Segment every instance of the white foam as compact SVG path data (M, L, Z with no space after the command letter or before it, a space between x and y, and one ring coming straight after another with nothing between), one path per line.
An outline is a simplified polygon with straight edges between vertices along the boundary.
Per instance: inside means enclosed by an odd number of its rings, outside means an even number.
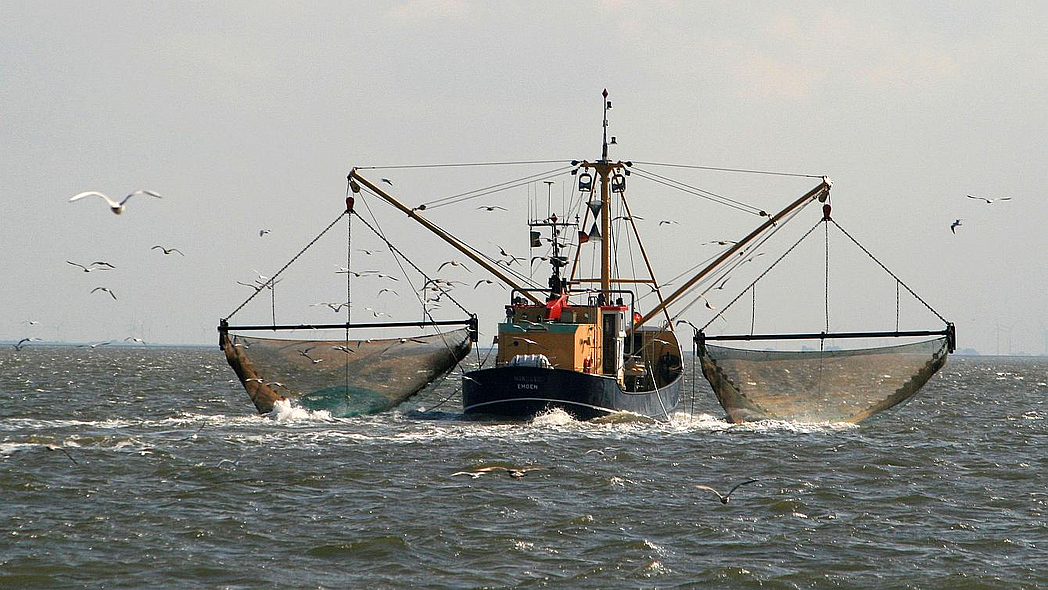
M266 416L279 423L301 422L305 421L312 422L332 422L333 418L330 412L326 410L318 410L314 411L294 405L290 400L279 400L275 402L273 410Z
M565 426L578 423L568 412L560 408L553 408L545 413L536 415L530 422L531 425L540 426Z

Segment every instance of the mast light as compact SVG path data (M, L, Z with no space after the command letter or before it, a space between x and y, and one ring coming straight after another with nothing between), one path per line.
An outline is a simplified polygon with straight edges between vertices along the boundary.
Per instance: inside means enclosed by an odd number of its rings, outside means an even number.
M580 192L593 192L593 176L589 172L585 172L579 175L578 186Z

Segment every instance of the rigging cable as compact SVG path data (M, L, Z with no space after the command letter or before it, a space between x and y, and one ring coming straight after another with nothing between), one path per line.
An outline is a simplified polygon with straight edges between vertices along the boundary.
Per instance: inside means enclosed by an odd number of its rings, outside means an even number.
M348 349L350 332L349 326L352 319L351 309L352 295L351 285L352 273L346 272L346 290L347 294L345 338L343 345ZM351 263L352 241L352 214L347 218L347 240L346 263L346 270L352 268ZM349 363L344 363L344 377L346 390L349 390L350 377L349 376ZM351 190L352 184L347 178L346 200L348 209L352 202Z
M744 247L740 255L740 259L733 264L729 264L724 272L720 276L722 277L732 272L743 264L762 254L758 253L746 258L748 254L754 252L770 239L788 223L803 211L811 202L804 204L774 226L755 243ZM685 306L670 319L675 319L679 317L694 305L710 290L708 288L695 299ZM743 290L734 300L718 312L703 328L704 331L715 319L722 316L723 312L742 296L747 291ZM711 278L698 283L688 291L689 294L713 279ZM760 276L763 277L771 267ZM816 224L809 232L814 230ZM777 260L772 266L778 263ZM784 255L778 259L783 259Z
M703 326L700 331L705 331L718 317L722 317L724 312L729 308L744 295L746 291L754 287L754 285L764 277L805 239L820 226L818 225L824 222L821 218L820 220L779 257L744 290L730 302L726 305Z
M767 216L766 212L759 208L725 196L680 182L658 174L640 169L634 169L633 173L641 177L665 186L732 208L751 214L761 216Z
M570 161L565 159L557 160L508 161L502 162L453 163L437 164L405 165L365 166L359 166L356 168L362 170L403 169L444 168L465 167L499 166L512 165L526 165L541 164L562 163Z
M825 249L825 273L824 284L825 288L824 293L825 317L825 333L829 333L829 250L829 239L828 235L829 225L824 223Z
M488 186L436 199L419 205L418 209L430 209L450 205L525 185L534 182L541 181L558 176L571 169L571 165L533 174L520 178L503 182Z
M704 170L743 173L747 173L763 175L771 175L791 177L820 178L826 177L824 175L817 175L794 173L788 173L772 171L767 171L706 166L671 164L667 163L645 162L636 161L634 164L669 167Z
M268 282L270 284L275 284L277 277L293 263L336 224L343 216L348 214L350 210L346 209L333 221L304 247L290 260L273 275ZM232 312L225 318L227 320L231 318L260 292L263 288L259 288L243 302Z
M845 230L833 219L828 219L835 226L857 246L864 252L901 285L930 311L944 323L949 324L947 320L919 296L897 276L883 264L870 252Z
M383 234L380 227L377 229L368 224L367 220L354 211L353 213L389 247L391 252L395 253L394 259L400 268L413 293L419 301L422 306L425 316L429 317L430 321L435 321L432 316L426 308L425 303L415 290L410 278L400 261L400 257L414 268L421 275L429 281L429 277L417 266L393 245ZM448 342L444 332L438 329L436 333L440 338L448 352L454 357L455 353ZM476 317L467 310L438 285L442 292L465 313L471 317ZM366 200L362 201L378 227L378 222L370 208Z

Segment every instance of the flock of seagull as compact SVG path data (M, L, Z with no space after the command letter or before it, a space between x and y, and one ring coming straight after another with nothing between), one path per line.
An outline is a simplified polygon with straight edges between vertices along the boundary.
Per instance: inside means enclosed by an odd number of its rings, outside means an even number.
M138 195L143 195L161 199L161 195L153 191L140 189L131 192L118 201L101 192L95 191L87 191L79 193L70 198L68 202L75 202L90 197L96 197L103 200L113 214L120 215L125 211L129 200ZM79 269L85 273L111 271L117 268L114 264L101 260L93 261L88 264L84 264L66 259L66 263ZM177 248L157 244L151 247L151 250L159 250L165 255L177 254L184 257L184 253ZM118 299L113 290L106 286L97 286L91 289L90 293L100 292L108 295L114 300ZM40 338L30 337L24 338L14 345L15 350L20 350L29 343L42 340ZM141 338L128 337L123 341L145 344ZM101 342L83 346L95 347L110 344L110 342ZM34 320L29 320L29 324L34 326L38 322Z

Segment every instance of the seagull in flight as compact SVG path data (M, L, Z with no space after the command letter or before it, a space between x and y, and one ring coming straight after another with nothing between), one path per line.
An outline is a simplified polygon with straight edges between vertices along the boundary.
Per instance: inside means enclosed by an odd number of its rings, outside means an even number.
M315 359L311 357L308 353L316 347L310 347L305 349L301 349L297 350L298 353L308 359L314 364L316 364L323 361L325 359Z
M111 270L116 267L108 263L102 262L93 262L87 266L67 260L66 262L71 265L81 268L85 272L91 272L97 270Z
M962 224L960 219L956 219L950 226L950 228L951 232L955 234L956 233L955 229L957 229L955 228L962 225Z
M717 490L711 487L703 485L697 485L694 487L706 490L716 494L722 504L727 504L730 500L731 494L735 492L741 486L759 481L756 479L751 479L735 485L727 494L722 494Z
M679 224L679 222L674 220L660 220L659 224L658 225L660 226L668 224Z
M537 470L552 469L548 467L538 466L529 466L518 467L491 466L479 468L471 471L461 471L453 473L452 476L465 475L469 476L474 479L478 478L486 473L499 472L505 472L511 476L518 479L524 477L527 472Z
M480 285L485 284L496 284L500 286L505 290L505 286L501 283L497 283L489 279L483 279L475 283L474 289L477 289Z
M377 274L378 271L368 270L356 272L344 267L340 267L336 272L336 274L351 274L356 277L370 276L371 275Z
M350 307L352 306L348 303L317 302L319 303L310 304L311 307L316 306L326 306L336 313L340 312L341 308L346 307Z
M380 181L385 183L391 186L393 186L393 184L391 180L387 178L381 178Z
M696 332L700 331L698 327L696 326L691 322L685 319L680 319L676 320L675 325L685 324L688 325L693 328Z
M1002 197L994 199L990 199L982 197L972 195L968 194L967 198L984 201L988 204L991 204L998 201L1006 201L1011 200L1011 197Z
M23 338L17 343L13 345L15 350L19 351L27 344L33 341L39 341L41 338L32 338L26 337L28 338Z
M176 248L167 248L163 246L159 245L154 245L150 250L158 249L162 250L164 255L169 255L173 253L177 253L183 256L185 254Z
M73 463L78 465L78 463L66 449L62 446L55 444L48 444L44 446L49 450L54 451L58 450L63 452Z
M468 268L460 261L455 259L444 262L438 268L438 272L446 266L449 265L462 268L468 272L469 272Z
M260 229L259 232L259 237L261 237L271 232L271 230L267 229Z
M514 337L510 339L516 342L523 342L530 346L536 346L540 348L545 350L549 350L548 348L537 342L531 339L526 338L522 337Z
M100 286L91 290L91 294L97 291L102 291L107 293L115 300L117 299L115 295L109 288L101 286Z
M515 256L508 252L502 247L495 244L499 249L501 255L507 258L507 266L519 261L519 262L523 262L526 258Z
M507 211L507 209L500 206L496 206L482 205L476 208L479 210L485 210L491 212L496 210Z
M121 214L125 208L125 205L130 198L138 194L145 194L157 198L163 198L158 193L146 190L136 190L123 198L120 202L116 202L106 195L100 192L94 191L88 191L77 194L70 198L69 201L72 202L88 196L97 196L105 199L111 210L115 214Z

